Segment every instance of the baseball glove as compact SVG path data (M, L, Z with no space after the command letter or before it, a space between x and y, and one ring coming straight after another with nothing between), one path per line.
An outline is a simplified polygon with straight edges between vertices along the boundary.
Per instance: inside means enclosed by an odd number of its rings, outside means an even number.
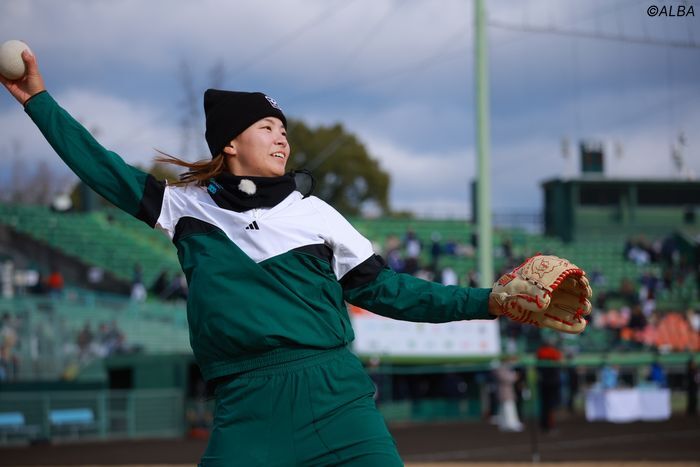
M554 256L537 255L528 259L512 271L503 275L493 286L492 294L503 315L517 322L553 329L557 331L575 334L582 332L588 322L583 318L591 312L591 304L589 300L593 294L584 271L565 259Z

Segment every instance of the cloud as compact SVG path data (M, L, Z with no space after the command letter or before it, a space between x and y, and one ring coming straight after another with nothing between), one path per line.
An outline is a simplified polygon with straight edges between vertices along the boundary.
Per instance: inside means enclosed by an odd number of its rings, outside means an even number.
M396 144L380 135L372 135L367 138L368 152L380 161L380 166L391 174L390 198L394 209L401 210L412 210L424 216L433 217L466 217L470 210L469 182L473 179L475 170L475 160L473 154L467 149L450 153L416 153Z
M9 0L0 3L0 29L5 37L26 40L37 54L49 88L72 113L99 130L98 139L131 162L150 161L154 146L174 154L181 153L184 90L181 64L186 61L192 70L191 91L198 96L213 80L209 70L218 62L225 68L221 86L236 89L263 89L275 97L290 115L316 125L340 122L362 139L392 175L392 205L427 212L466 213L470 204L468 184L475 172L473 50L473 3L460 0L289 0L276 2L207 0L195 2L171 0L99 2L84 0ZM647 18L644 5L637 2L584 2L572 0L487 1L491 24L488 28L494 209L541 209L539 180L569 172L561 153L561 140L600 139L610 149L617 141L624 147L624 157L609 159L610 176L672 176L675 170L668 153L678 132L685 129L687 164L700 175L699 142L692 131L700 125L700 64L696 49L611 41L497 27L495 23L645 37L653 41L687 40L694 18ZM0 97L1 151L15 151L17 140L27 157L55 157L26 117L9 99ZM202 136L194 143L205 152Z
M117 97L83 90L70 90L54 96L62 107L91 132L104 147L117 153L129 163L144 166L150 166L154 153L154 147L177 155L180 144L180 132L179 128L162 123L162 114L155 108ZM0 113L0 125L9 137L11 144L6 144L5 151L19 154L9 154L10 158L18 155L31 161L58 159L56 155L38 130L24 112L17 106Z

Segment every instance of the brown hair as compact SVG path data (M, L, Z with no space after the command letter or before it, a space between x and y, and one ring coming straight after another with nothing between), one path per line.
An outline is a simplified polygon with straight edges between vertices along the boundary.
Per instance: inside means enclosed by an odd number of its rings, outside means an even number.
M187 171L179 175L179 181L172 183L175 185L182 186L190 184L195 184L198 186L206 186L211 178L215 177L227 170L226 161L222 152L210 160L202 160L194 162L189 162L163 152L156 149L161 155L155 158L156 162L161 162L187 168Z

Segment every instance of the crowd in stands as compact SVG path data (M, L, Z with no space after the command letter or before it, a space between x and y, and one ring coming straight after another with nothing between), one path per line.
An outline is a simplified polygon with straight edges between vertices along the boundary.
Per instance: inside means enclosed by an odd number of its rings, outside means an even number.
M590 316L590 329L604 332L610 336L609 350L646 350L677 351L700 350L700 313L691 307L677 311L657 310L658 298L662 292L675 288L693 276L693 267L680 252L678 241L673 235L650 241L642 236L628 239L621 249L625 259L639 266L640 276L624 278L617 287L610 282L603 270L593 268L588 274L594 289L594 311ZM419 237L413 229L408 228L405 232L389 235L382 245L375 245L375 250L382 254L392 269L446 285L479 287L478 274L474 268L459 274L451 265L456 258L474 259L478 245L478 238L474 235L464 242L450 238L444 239L441 233L433 232L427 241ZM116 353L132 351L126 344L125 335L114 323L101 323L95 328L86 321L79 332L73 334L78 360L82 362ZM135 264L133 271L131 298L135 303L151 299L176 302L187 300L187 283L182 273L172 274L164 269L152 284L145 284L141 265ZM521 326L508 320L500 320L505 352L512 355L522 351L534 352L542 342L540 330L529 326ZM4 317L0 334L0 380L11 378L17 374L18 363L12 350L17 346L17 323L12 323L13 319ZM64 293L64 280L59 269L53 266L48 275L30 274L20 283L22 292L58 297ZM517 255L510 239L505 236L494 252L501 267L498 275L520 264L525 258Z
M158 276L148 291L152 296L165 301L187 301L188 287L184 274L176 274L171 277L168 271L164 270Z
M135 302L142 302L146 301L148 297L170 302L186 301L188 293L188 285L184 274L178 273L171 276L168 270L163 270L148 288L144 283L140 264L135 264L134 269L131 290L131 300Z
M700 312L691 307L673 311L656 309L661 292L672 292L694 278L698 283L694 290L700 294L700 265L700 252L696 253L695 264L683 254L676 236L670 234L650 241L643 235L628 239L622 247L625 260L635 263L640 271L638 277L624 277L617 288L611 284L603 270L596 268L589 271L589 279L594 289L594 311L590 316L592 329L610 334L610 349L627 350L648 350L677 351L700 350ZM473 234L468 244L449 239L443 242L440 232L434 232L427 243L422 241L410 227L403 235L392 234L379 249L392 269L448 285L478 287L478 273L472 269L461 278L451 266L441 266L441 259L447 257L474 257L478 240ZM501 324L507 352L513 353L518 350L517 341L524 341L526 349L534 350L540 341L539 330L502 320ZM495 251L503 266L497 276L520 264L525 258L516 256L511 242L506 236ZM686 297L689 303L700 297Z
M478 287L478 275L475 269L468 271L464 277L460 277L452 266L441 266L441 258L475 258L478 240L476 233L472 235L468 243L458 241L451 238L444 240L440 232L433 232L430 236L430 241L426 243L419 238L413 229L409 227L403 235L393 234L387 237L383 245L375 245L375 250L382 254L386 260L389 267L397 272L410 274L423 279L437 282L447 285L458 285L470 287ZM513 255L512 242L506 237L496 251L497 256L505 258L508 265L514 265L517 260ZM427 262L421 259L427 257Z
M641 271L636 280L628 277L622 279L617 290L611 287L602 271L594 270L591 274L591 281L595 291L594 310L591 316L593 327L608 331L612 339L611 348L625 350L658 349L662 351L700 351L700 312L689 305L683 310L658 310L657 306L660 295L665 292L669 294L691 280L700 281L700 273L686 255L681 254L677 238L669 235L649 242L644 235L628 239L623 248L624 259L638 265ZM691 303L700 297L685 296L685 301ZM700 283L694 293L700 293ZM700 258L695 258L696 263Z
M78 357L79 362L85 363L95 358L103 358L112 355L134 352L135 348L127 344L124 332L120 329L116 320L109 322L101 322L93 332L91 322L87 321L77 334L75 342L77 347Z
M7 279L10 284L3 284L3 288L8 287L11 291L10 295L22 295L26 294L37 295L46 295L52 297L60 297L64 291L65 283L63 275L58 267L52 266L48 276L33 268L13 270L12 277Z
M142 350L138 345L129 344L125 334L119 327L116 320L100 322L94 330L88 320L80 329L73 328L65 317L56 313L51 303L42 303L30 314L29 310L20 310L13 313L3 312L0 318L0 383L21 380L20 368L26 368L25 375L38 375L47 371L51 374L58 372L60 377L70 379L76 375L80 367L97 358L102 358L116 354L138 352Z
M17 329L18 323L11 314L4 312L0 320L0 382L11 381L16 380L19 372L19 360L16 354L16 350L19 338Z
M689 251L692 247L687 246L684 253L681 246L682 242L676 234L670 234L650 241L644 235L628 238L625 242L622 253L625 260L633 263L644 270L644 274L640 279L640 285L644 288L650 299L653 299L657 292L662 289L670 291L684 285L686 281L695 280L696 284L696 290L700 291L700 243L695 241L694 252ZM656 268L660 269L660 276L655 273Z

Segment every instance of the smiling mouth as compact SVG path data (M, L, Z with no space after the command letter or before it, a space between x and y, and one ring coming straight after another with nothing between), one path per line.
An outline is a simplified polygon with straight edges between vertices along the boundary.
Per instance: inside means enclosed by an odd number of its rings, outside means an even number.
M285 154L280 152L277 152L272 154L272 156L276 158L285 159Z

